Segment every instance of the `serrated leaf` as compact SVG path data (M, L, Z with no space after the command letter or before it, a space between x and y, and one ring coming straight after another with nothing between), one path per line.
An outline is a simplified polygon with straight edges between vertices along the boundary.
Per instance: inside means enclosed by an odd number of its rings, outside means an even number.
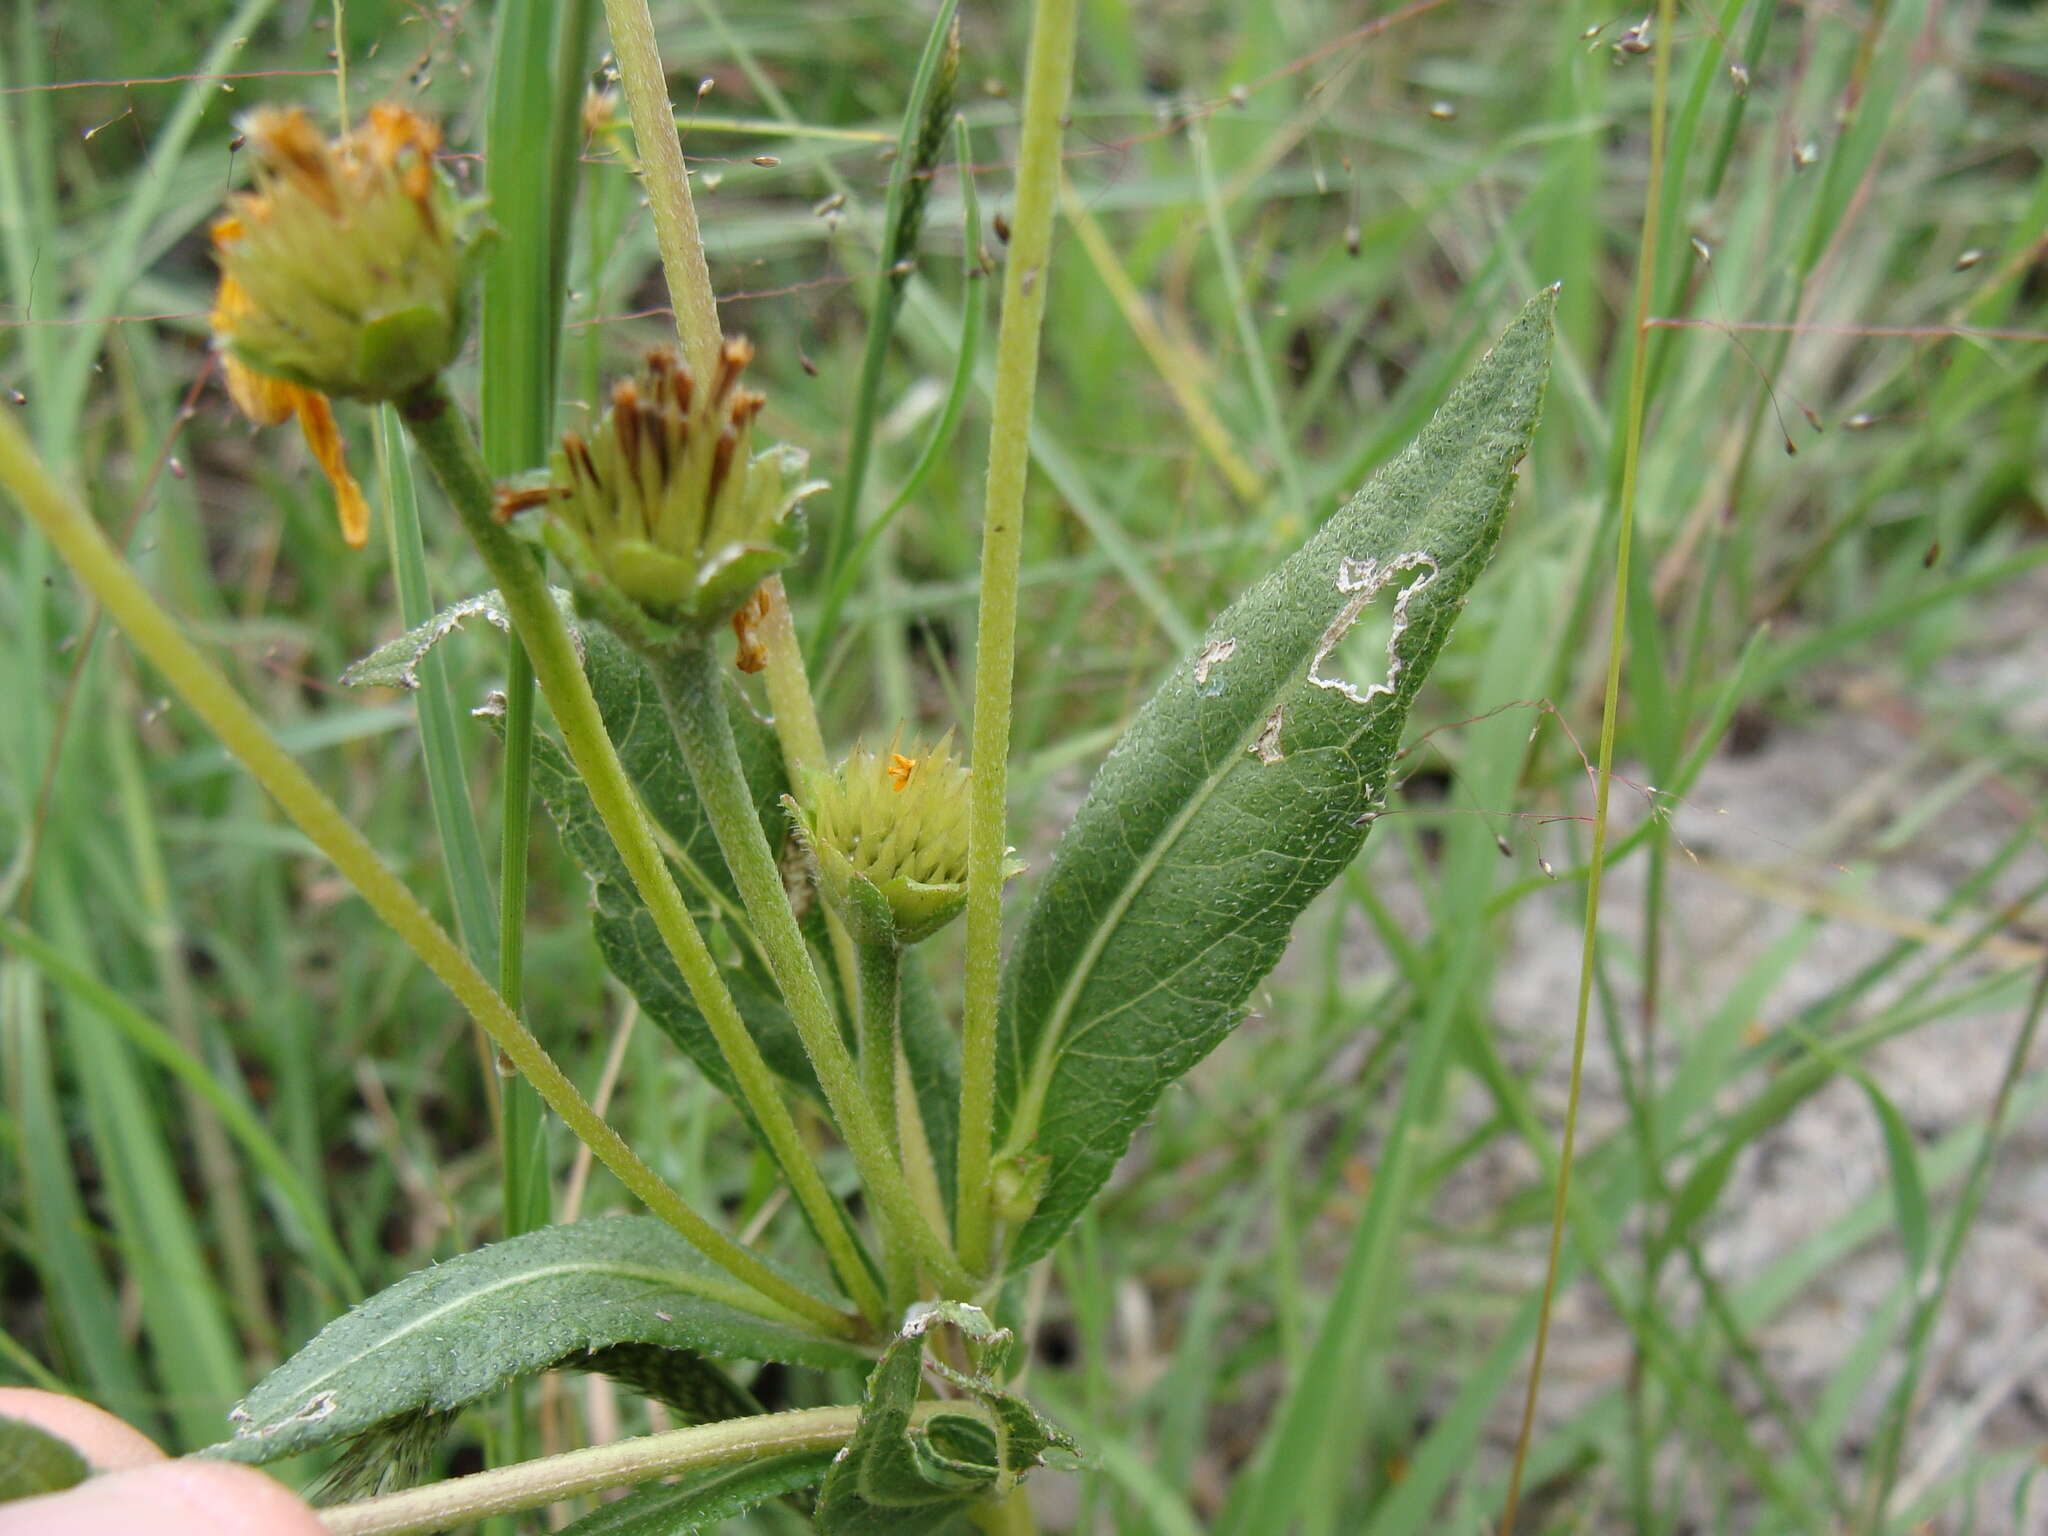
M0 1417L0 1503L63 1491L84 1481L90 1472L87 1464L75 1448L65 1441L36 1426L14 1418Z
M567 1528L561 1536L686 1536L742 1513L760 1503L817 1484L832 1464L832 1452L809 1451L732 1467L720 1468L674 1482L647 1486L584 1517Z
M1049 1157L1049 1185L1009 1251L1018 1267L1045 1253L1101 1186L1164 1090L1235 1027L1251 990L1277 961L1302 910L1354 857L1381 805L1410 704L1501 533L1517 465L1529 447L1547 375L1554 291L1533 300L1449 397L1419 437L1281 567L1226 610L1143 709L1104 764L1057 852L1005 971L997 1125L1009 1153L1032 1150ZM1384 654L1370 659L1339 653L1350 630L1373 604L1390 618Z
M447 606L424 623L387 642L348 667L339 678L344 685L393 687L413 692L420 686L416 668L429 651L471 617L482 617L501 631L510 632L510 619L495 588ZM552 588L554 598L566 616L572 612L570 593Z
M994 1328L978 1307L949 1302L915 1308L869 1377L858 1427L827 1475L813 1519L829 1536L914 1536L939 1529L976 1504L1006 1496L1028 1471L1073 1448L1073 1442L997 1381L1010 1341L1009 1331ZM961 1333L975 1366L968 1374L926 1358L927 1337L941 1324ZM920 1403L920 1388L927 1369L963 1394L939 1403Z
M266 1462L349 1438L402 1416L453 1411L515 1379L624 1344L830 1368L860 1362L857 1351L729 1305L734 1286L672 1230L652 1217L620 1217L547 1228L487 1247L409 1276L333 1322L255 1388L235 1411L236 1434L206 1454L251 1463Z

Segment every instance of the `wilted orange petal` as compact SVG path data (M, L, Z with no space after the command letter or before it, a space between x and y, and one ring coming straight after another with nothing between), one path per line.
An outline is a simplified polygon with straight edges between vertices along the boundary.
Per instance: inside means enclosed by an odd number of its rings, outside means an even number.
M302 108L282 109L259 108L248 116L246 132L260 168L287 178L333 217L340 215L341 207L328 146Z
M294 405L307 442L334 489L344 540L353 548L362 548L368 540L369 508L359 486L345 465L342 439L326 395L287 384L282 387L292 391Z
M892 780L895 792L900 793L908 787L918 765L917 760L898 753L892 752L885 770L887 776Z
M275 426L290 418L298 406L296 397L303 392L297 386L249 368L231 354L222 354L226 386L232 401L245 417L260 426Z
M757 673L765 669L768 659L766 643L759 629L769 610L768 588L764 583L732 616L731 623L737 641L735 665L743 673Z

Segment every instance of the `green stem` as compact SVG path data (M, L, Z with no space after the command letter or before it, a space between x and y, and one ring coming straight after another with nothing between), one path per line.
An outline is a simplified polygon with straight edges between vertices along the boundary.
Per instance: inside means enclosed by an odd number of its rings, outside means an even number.
M498 990L514 1013L523 1012L524 972L523 961L528 859L531 822L531 769L534 723L534 676L516 636L508 645L501 823L498 931ZM516 1083L506 1082L501 1097L503 1162L502 1175L502 1230L508 1237L546 1225L550 1212L545 1141L536 1105Z
M859 1043L860 1076L869 1101L884 1127L892 1152L900 1155L900 1139L896 1123L895 1061L897 1052L901 959L901 947L895 943L859 944L861 1025Z
M1659 215L1663 195L1671 36L1675 20L1675 0L1660 0L1656 33L1648 167L1635 296L1635 339L1631 356L1622 475L1619 492L1615 582L1597 766L1593 831L1588 867L1584 929L1569 1079L1541 1311L1500 1526L1501 1536L1512 1536L1539 1396L1566 1221L1592 991L1595 979L1601 900L1609 834L1609 808L1621 672L1625 644L1639 460L1645 415L1650 305L1656 275Z
M1028 1490L1020 1483L1004 1499L976 1506L970 1513L971 1522L987 1536L1036 1536L1037 1529Z
M682 153L647 0L604 0L607 22L655 223L657 239L684 357L697 379L713 378L721 330Z
M995 364L996 376L984 523L974 701L966 950L956 1222L961 1259L971 1271L986 1271L991 1258L990 1185L1003 865L1008 846L1005 813L1023 505L1029 458L1029 437L1059 181L1061 126L1070 92L1077 23L1077 0L1038 0L1030 39L1016 198Z
M378 915L449 989L566 1124L646 1207L764 1300L736 1293L735 1301L769 1317L793 1314L829 1334L852 1333L851 1321L717 1230L636 1154L589 1104L463 951L275 737L212 662L195 647L117 553L88 512L48 476L13 417L0 414L0 478L134 645Z
M770 576L763 584L765 611L756 630L765 654L763 676L776 732L791 783L800 787L808 773L824 773L828 762L820 724L791 610L781 575ZM853 941L836 913L826 910L825 919L840 984L847 995L851 996L858 982L858 962Z
M898 1107L899 1025L902 947L894 943L863 943L858 945L860 976L859 1067L864 1093L883 1127L895 1163L908 1173ZM916 1273L901 1234L892 1227L884 1235L886 1280L891 1306L899 1312L916 1298Z
M682 898L645 813L611 741L566 624L530 552L495 519L492 486L465 418L438 379L404 402L401 413L493 576L580 777L777 1160L861 1312L879 1318L881 1301L844 1217L803 1145L778 1088Z
M919 1262L950 1296L967 1300L975 1291L971 1278L921 1213L892 1150L893 1141L866 1095L786 895L778 863L767 843L737 755L713 654L705 644L690 642L652 659L652 671L699 795L773 973L861 1179L889 1227L909 1243Z
M406 1536L464 1525L490 1515L532 1509L564 1499L659 1478L811 1452L834 1451L849 1441L860 1419L858 1406L832 1406L733 1419L583 1449L318 1511L318 1517L331 1536ZM910 1422L915 1427L936 1413L971 1411L960 1401L928 1401L912 1406Z

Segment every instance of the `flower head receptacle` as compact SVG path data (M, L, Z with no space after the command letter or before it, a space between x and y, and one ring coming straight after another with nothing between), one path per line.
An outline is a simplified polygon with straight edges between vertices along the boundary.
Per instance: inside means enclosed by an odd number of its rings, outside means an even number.
M879 756L862 744L833 772L808 775L801 800L784 797L802 840L816 861L821 891L857 943L911 945L937 932L965 908L967 878L969 770L954 757L950 732L929 752L906 754L895 748Z
M569 571L580 605L643 649L695 639L730 618L760 583L794 557L802 543L801 520L792 515L802 499L823 486L803 478L808 458L799 450L777 445L755 454L751 434L766 397L738 385L753 350L745 340L727 339L712 379L700 381L669 351L651 352L641 373L615 384L605 412L585 430L566 433L542 486L512 491L501 505L507 515L533 506L546 508L543 538Z
M258 109L241 124L255 164L253 189L235 194L211 232L223 285L214 316L215 340L236 366L326 395L375 401L401 398L437 375L454 359L464 336L469 239L454 193L433 160L441 139L435 124L399 106L379 105L356 128L331 141L323 138L303 109Z

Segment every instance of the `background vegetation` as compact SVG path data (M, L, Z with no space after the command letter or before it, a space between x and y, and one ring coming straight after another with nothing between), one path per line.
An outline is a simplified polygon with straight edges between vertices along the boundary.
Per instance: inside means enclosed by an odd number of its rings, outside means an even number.
M2048 12L1989 0L1691 0L1678 14L1648 369L1610 880L1557 1341L1532 1454L1531 1528L1633 1530L2032 1529L2048 1316L2039 1197L2047 1084L2022 1052L2042 942L2043 343L2048 340ZM1048 1527L1125 1532L1481 1530L1497 1510L1538 1308L1576 957L1614 552L1651 87L1644 19L1595 4L1096 4L1086 6L1027 528L1012 825L1040 861L1119 726L1203 623L1394 452L1523 295L1562 279L1558 369L1509 537L1423 697L1410 776L1354 871L1312 910L1252 1021L1166 1103L1122 1175L1030 1297L1033 1394L1092 1450L1089 1471L1033 1484ZM241 1390L345 1304L501 1228L492 1100L467 1024L83 606L46 547L11 522L1 551L0 1376L83 1391L185 1450L218 1438ZM337 797L444 907L450 890L426 796L416 709L454 704L481 827L493 827L494 741L460 715L500 680L501 644L452 644L438 695L345 693L341 668L402 627L385 535L344 553L326 489L288 433L251 437L208 374L206 223L235 174L232 116L259 100L333 108L339 47L353 103L394 95L444 113L455 173L477 180L495 20L486 6L352 2L343 27L308 0L13 5L0 51L0 394ZM726 327L757 342L775 431L839 474L897 118L928 19L921 6L657 6ZM526 1007L551 1047L667 1176L741 1225L791 1226L732 1111L607 987L569 865L536 823ZM972 393L960 434L887 535L820 652L828 738L964 712L987 404ZM668 332L650 225L599 104L590 115L569 257L568 401ZM884 383L875 496L908 473L953 376L965 289L958 178L943 171ZM985 215L1006 206L1023 8L968 5L960 83ZM537 1433L552 1446L644 1427L644 1408L580 1379L544 1392ZM475 589L474 558L423 497L434 597ZM555 1213L626 1203L554 1139ZM403 463L375 451L359 410L352 458L378 506ZM772 1405L810 1388L773 1370L755 1388ZM800 624L820 594L795 574Z

